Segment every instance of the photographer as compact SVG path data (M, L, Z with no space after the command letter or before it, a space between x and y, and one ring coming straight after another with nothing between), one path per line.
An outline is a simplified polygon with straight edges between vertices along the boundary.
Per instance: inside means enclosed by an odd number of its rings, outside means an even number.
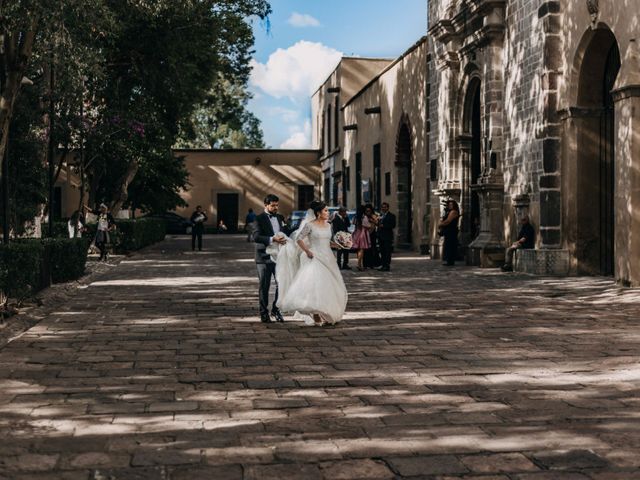
M202 249L202 238L204 231L204 224L207 220L207 217L200 205L198 205L192 215L190 219L192 226L192 251L195 251L196 239L198 244L198 250L201 251Z

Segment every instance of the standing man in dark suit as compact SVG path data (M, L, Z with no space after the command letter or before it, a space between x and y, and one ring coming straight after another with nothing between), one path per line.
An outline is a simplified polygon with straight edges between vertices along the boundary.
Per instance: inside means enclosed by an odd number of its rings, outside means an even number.
M348 217L346 209L341 206L335 214L331 223L332 231L333 235L339 232L349 232L349 228L351 223ZM348 265L348 260L349 250L341 248L337 250L337 262L340 269L348 270L352 269Z
M192 215L190 219L192 226L192 251L194 251L196 246L196 238L198 245L198 250L201 251L202 249L202 238L204 231L204 224L207 220L207 217L200 205L198 205Z
M272 260L270 255L266 253L266 247L274 242L281 244L286 244L286 239L277 237L278 232L284 232L284 217L278 214L279 203L279 199L276 195L270 194L265 197L264 201L265 209L263 213L257 215L252 233L252 238L256 245L255 259L257 267L259 280L259 301L261 322L266 323L271 323L270 315L274 317L276 321L280 322L284 321L283 317L276 305L278 297L278 293L277 282L275 297L272 304L270 314L268 309L269 301L269 293L272 276L275 282L275 271L276 265Z
M393 243L394 235L393 231L396 227L396 219L395 215L389 212L389 204L385 202L381 204L381 216L379 217L377 231L378 238L381 254L381 260L382 266L378 269L381 271L390 271L390 266L393 249Z

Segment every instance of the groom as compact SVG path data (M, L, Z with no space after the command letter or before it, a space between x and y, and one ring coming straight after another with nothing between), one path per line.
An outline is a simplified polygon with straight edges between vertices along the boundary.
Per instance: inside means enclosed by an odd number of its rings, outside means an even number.
M272 260L269 254L266 253L266 247L273 242L281 244L286 244L286 239L276 237L277 232L284 232L284 217L278 214L279 199L276 195L270 194L264 198L265 211L256 217L252 237L256 247L255 259L257 267L259 280L259 298L261 322L266 323L272 323L268 309L269 299L269 293L272 276L275 282L275 271L276 265ZM277 322L282 322L285 320L276 305L278 297L278 287L276 282L276 291L271 310L271 314Z

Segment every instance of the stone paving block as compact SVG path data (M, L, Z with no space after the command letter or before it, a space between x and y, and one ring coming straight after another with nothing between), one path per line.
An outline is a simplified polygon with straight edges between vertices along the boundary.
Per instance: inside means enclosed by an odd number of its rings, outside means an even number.
M48 455L29 453L16 456L12 456L0 459L0 472L46 472L54 469L59 459L59 455Z
M306 399L302 398L294 398L288 397L290 398L266 399L257 399L253 401L254 408L259 409L278 409L301 408L308 407L309 403Z
M153 403L149 405L148 410L150 413L169 412L180 412L198 410L198 403L186 401L187 402L161 402Z
M603 468L608 466L607 460L599 456L594 452L586 450L573 450L569 451L562 451L540 452L533 453L531 456L534 461L547 469L554 470L569 470L590 469Z
M185 469L176 469L171 471L171 480L243 480L243 470L241 465L220 465L221 466L187 468Z
M474 455L460 456L460 461L470 470L475 473L504 473L539 471L540 469L535 465L526 457L519 453L508 453L504 454Z
M163 450L135 452L131 461L131 465L135 467L140 466L173 465L180 465L197 464L201 462L201 451L198 449L185 451L183 450Z
M66 456L61 459L60 464L60 468L64 470L70 469L95 468L119 468L129 466L131 458L126 454L119 454L96 452L88 452L75 455Z
M366 460L350 460L338 462L331 462L319 464L324 480L386 480L394 478L394 474L383 462L374 460L364 459Z
M92 470L89 479L90 480L161 480L167 478L167 468L163 466L161 467L131 467L124 469L98 469Z
M272 465L250 465L245 467L245 473L244 480L281 480L285 479L290 480L322 480L323 478L321 471L317 465L303 464L274 464Z
M591 480L591 477L585 474L577 472L540 472L538 473L529 473L512 475L513 480ZM634 478L632 477L627 480L631 480Z
M393 457L385 458L385 460L391 467L396 472L400 475L408 477L415 476L437 475L448 474L461 474L469 472L469 469L462 464L454 455L435 455L433 456L401 457Z

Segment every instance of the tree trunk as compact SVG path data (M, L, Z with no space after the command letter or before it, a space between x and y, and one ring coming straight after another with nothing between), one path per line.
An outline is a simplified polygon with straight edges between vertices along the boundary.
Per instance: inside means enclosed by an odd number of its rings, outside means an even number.
M3 67L5 70L5 81L0 94L0 132L2 136L0 140L0 158L3 158L7 145L9 127L12 119L15 103L21 88L21 82L29 60L31 55L39 22L39 17L34 17L31 21L30 28L25 32L14 32L3 35Z
M127 169L117 183L118 187L111 203L110 213L119 212L128 197L128 187L135 177L139 168L139 164L137 159L131 161L128 166Z

